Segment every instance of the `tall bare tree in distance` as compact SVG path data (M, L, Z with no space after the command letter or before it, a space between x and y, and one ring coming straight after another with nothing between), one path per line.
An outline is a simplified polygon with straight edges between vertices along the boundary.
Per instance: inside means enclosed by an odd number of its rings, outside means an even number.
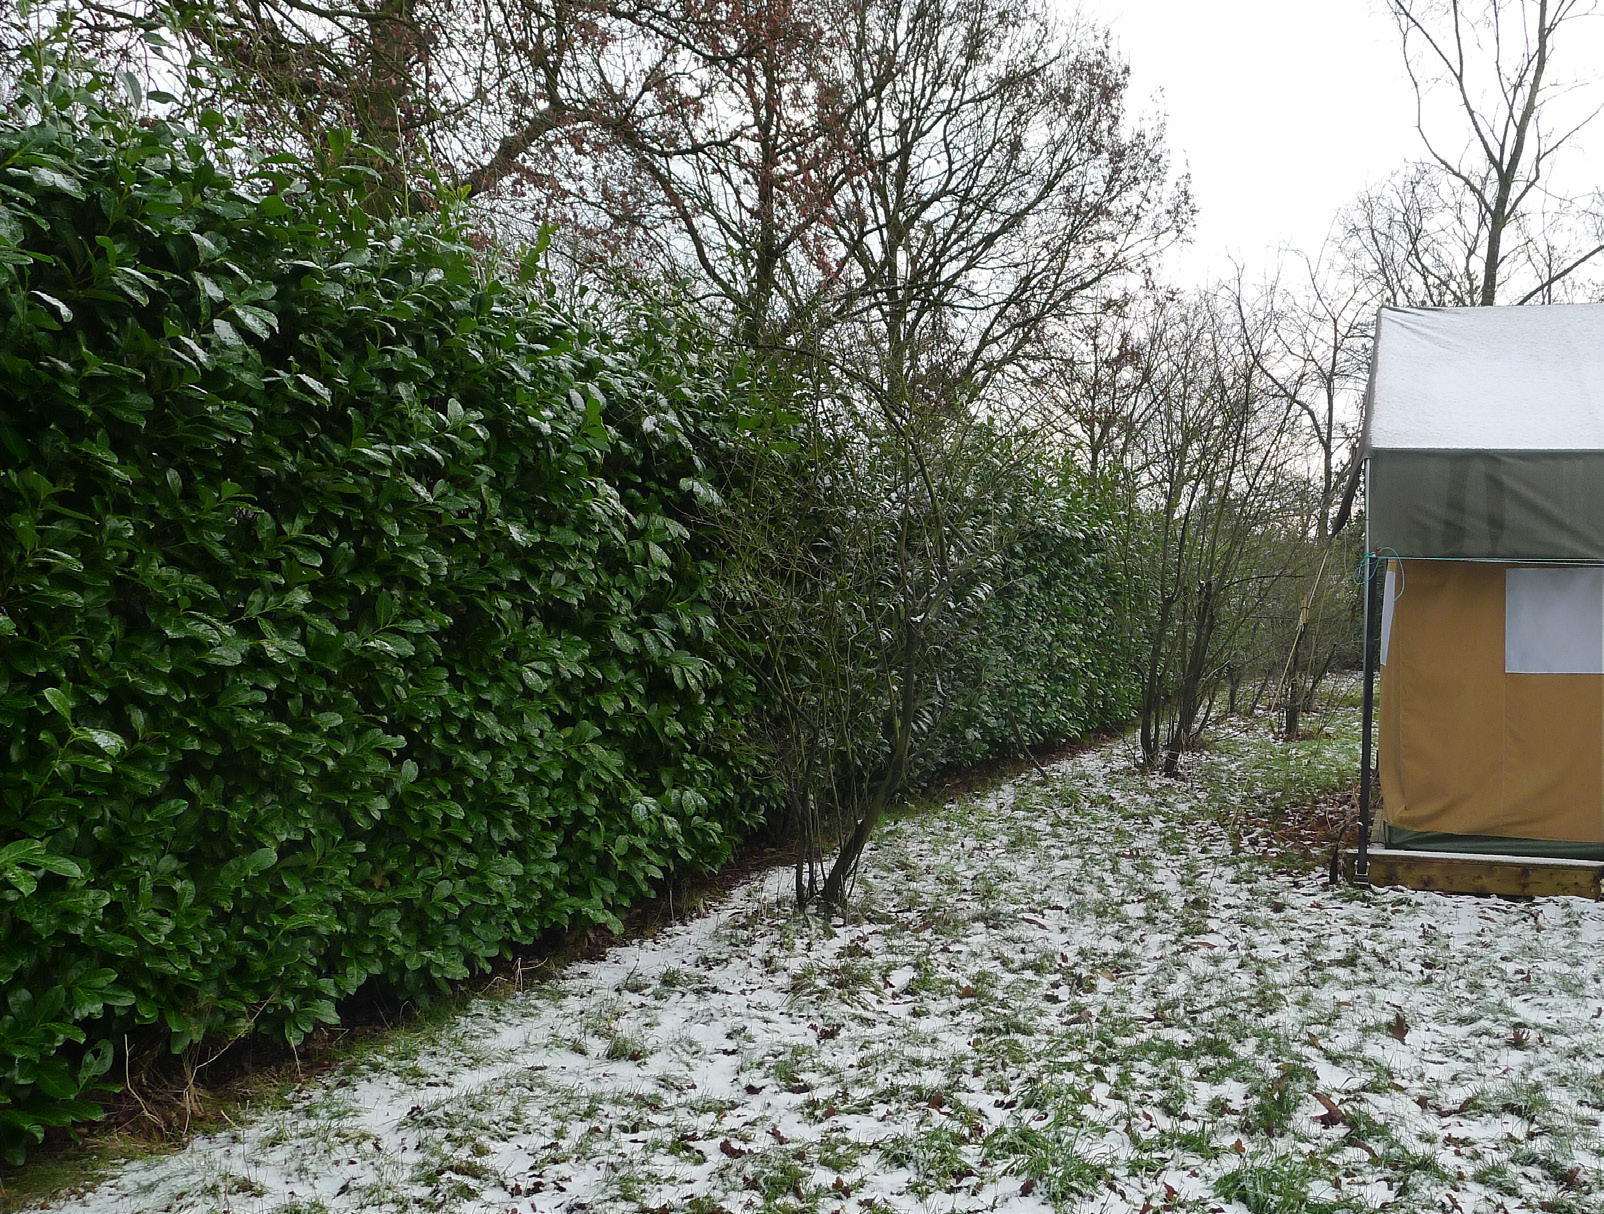
M1555 192L1554 162L1598 114L1598 106L1563 114L1563 98L1575 88L1584 63L1567 70L1564 48L1583 20L1598 15L1595 0L1387 0L1401 37L1406 66L1417 96L1417 127L1431 162L1442 176L1430 188L1450 187L1468 201L1458 225L1461 250L1466 253L1475 294L1465 302L1487 307L1501 301L1523 303L1546 298L1561 283L1604 252L1604 210L1599 193L1580 201ZM1462 140L1459 146L1440 132L1427 111L1440 100L1455 115ZM1572 228L1577 239L1556 248L1557 231ZM1417 176L1409 185L1414 190L1429 182ZM1518 264L1523 272L1515 285L1511 269Z
M594 154L596 180L587 197L598 233L630 234L657 269L684 276L697 292L727 312L739 339L752 350L784 345L817 324L847 259L828 234L826 220L840 192L866 167L850 148L847 127L851 111L865 101L845 77L845 39L851 8L840 0L711 0L675 5L660 13L643 4L630 13L634 39L655 66L655 103L650 112L629 112L615 95L603 98Z
M823 679L874 686L875 757L866 778L843 788L833 778L843 759L839 744L787 738L780 751L798 757L790 803L809 819L800 834L811 841L798 863L798 899L840 900L874 827L897 794L936 717L941 639L965 596L986 593L984 570L1034 524L1002 485L1029 464L1042 425L1020 396L1048 350L1050 330L1078 312L1093 313L1131 288L1191 220L1188 193L1170 179L1161 128L1132 121L1123 107L1128 75L1097 30L1061 26L1044 4L1002 7L978 0L850 0L823 40L846 159L817 232L779 285L790 313L813 315L796 360L816 375L803 399L812 446L842 461L826 471L833 484L853 479L872 506L844 514L827 552L799 561L760 533L730 537L762 597L775 599L766 615L830 634L832 651L852 654L852 668L813 671L806 681L770 677L776 696L819 697ZM746 223L714 223L686 207L678 220L720 240L723 264L758 265L764 233L758 208ZM789 491L783 479L767 473L745 488L759 515L797 516L776 494L817 492L811 476ZM817 193L806 179L776 178L798 201L775 200L775 214L805 217ZM820 715L800 700L776 715L786 727L820 728ZM875 578L875 593L839 594L865 570ZM761 203L760 178L745 175L742 195ZM823 722L835 738L850 739L851 731Z
M1345 431L1366 377L1376 302L1374 284L1342 263L1339 250L1329 242L1314 256L1294 250L1264 285L1253 303L1241 270L1229 297L1244 335L1260 330L1260 340L1245 342L1245 348L1272 390L1296 410L1316 460L1314 515L1310 529L1317 540L1326 540L1343 470L1342 461L1351 436Z

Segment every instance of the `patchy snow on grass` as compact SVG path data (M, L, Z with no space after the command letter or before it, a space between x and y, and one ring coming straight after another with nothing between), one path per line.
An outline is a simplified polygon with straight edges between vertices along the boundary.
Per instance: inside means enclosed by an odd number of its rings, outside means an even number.
M443 1031L349 1064L239 1129L127 1167L75 1204L89 1211L731 1211L1248 1211L1253 1214L1380 1210L1584 1212L1604 1209L1604 969L1599 963L1604 907L1567 898L1528 902L1330 888L1307 860L1271 853L1278 809L1326 796L1350 777L1356 732L1352 712L1322 718L1333 736L1285 745L1256 724L1231 727L1175 781L1138 773L1123 741L1085 752L987 793L896 818L875 838L845 920L793 913L787 872L752 881L712 912L511 996L482 1000Z

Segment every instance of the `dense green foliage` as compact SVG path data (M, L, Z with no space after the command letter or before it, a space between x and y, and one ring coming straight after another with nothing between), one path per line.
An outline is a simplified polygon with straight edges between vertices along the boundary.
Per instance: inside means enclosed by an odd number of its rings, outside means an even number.
M311 190L293 163L262 164L237 182L196 139L165 123L127 123L76 97L78 118L38 98L34 121L0 128L0 740L0 1147L13 1162L44 1127L93 1113L85 1098L124 1031L158 1025L176 1049L253 1029L294 1040L335 1016L334 1002L375 977L411 994L482 967L506 946L560 925L605 922L677 867L717 865L757 815L740 728L749 691L705 601L712 556L690 524L705 493L696 452L718 444L725 369L693 325L641 311L604 334L529 288L488 282L458 227L434 220L371 225L338 182Z
M1131 618L1131 582L1111 517L1070 460L1034 435L947 410L919 413L910 424L887 424L881 407L855 408L849 392L839 391L809 411L802 395L788 398L805 411L791 419L792 457L783 443L748 444L726 483L739 508L720 515L729 552L717 589L736 601L723 619L746 639L761 690L754 724L773 764L797 861L796 899L831 898L833 874L847 872L890 797L966 766L1128 721L1138 698L1140 620Z
M1107 545L1108 522L1068 484L1048 480L1027 498L1037 517L986 573L996 581L945 630L954 635L944 663L939 723L914 768L915 775L946 770L1039 745L1060 742L1130 720L1139 700L1137 638L1120 613L1122 574Z
M704 327L671 307L618 307L609 315L560 306L535 260L493 274L464 213L374 223L362 212L360 178L321 180L293 159L252 162L226 139L107 111L93 94L54 86L0 129L0 714L0 1155L16 1163L47 1127L89 1118L123 1035L164 1036L176 1053L255 1032L293 1042L336 1016L336 1002L371 981L416 998L554 927L607 923L675 871L718 866L784 788L772 679L800 677L805 711L825 707L829 779L866 786L886 770L887 622L907 610L888 565L910 522L886 529L875 465L849 443L820 463L793 440L781 390L756 391ZM1133 664L1116 611L1120 579L1072 476L1040 459L967 471L986 535L1003 535L920 634L927 669L910 779L1102 727L1131 713ZM804 597L788 604L805 626L781 628L774 589L733 572L735 535L819 558L828 610ZM787 484L761 527L757 485L731 472L759 466Z

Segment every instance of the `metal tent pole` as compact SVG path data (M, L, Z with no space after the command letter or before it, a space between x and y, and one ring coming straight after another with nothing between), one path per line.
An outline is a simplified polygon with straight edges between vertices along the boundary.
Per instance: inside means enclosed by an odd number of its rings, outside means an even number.
M1372 793L1372 730L1375 682L1379 645L1379 616L1384 589L1378 584L1382 563L1376 552L1369 552L1365 558L1363 701L1361 752L1361 780L1359 798L1360 829L1355 870L1356 880L1365 881L1368 876L1369 845L1372 821L1371 801Z

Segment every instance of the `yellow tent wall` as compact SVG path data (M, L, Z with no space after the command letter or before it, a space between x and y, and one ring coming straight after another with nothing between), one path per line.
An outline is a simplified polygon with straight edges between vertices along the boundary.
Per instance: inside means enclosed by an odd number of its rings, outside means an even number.
M1462 836L1463 850L1496 850L1502 840L1510 841L1507 850L1581 854L1604 844L1604 674L1506 674L1505 581L1509 565L1487 562L1406 560L1390 562L1396 587L1380 681L1379 761L1383 793L1383 820L1389 842L1408 847L1420 831L1437 847L1454 845L1438 835Z

